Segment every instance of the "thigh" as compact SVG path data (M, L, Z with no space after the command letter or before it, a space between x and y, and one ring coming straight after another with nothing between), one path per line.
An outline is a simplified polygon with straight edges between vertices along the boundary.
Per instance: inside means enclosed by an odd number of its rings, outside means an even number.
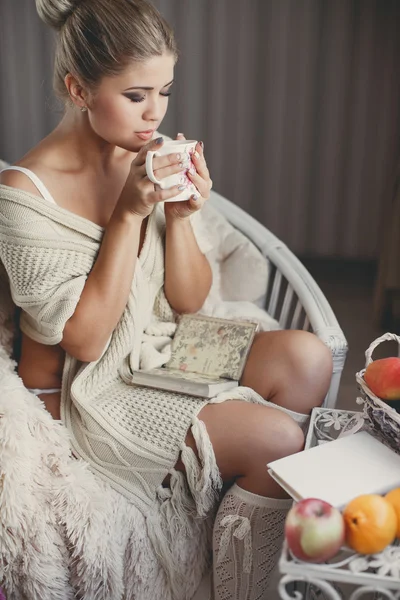
M267 474L266 463L301 450L304 442L303 434L297 424L286 414L279 410L265 406L241 401L232 400L217 404L209 404L200 411L199 417L205 424L215 455L217 464L224 482L229 482L238 477L246 476L255 465L261 465ZM196 443L190 430L185 441L197 454ZM179 470L185 470L180 460L175 467Z

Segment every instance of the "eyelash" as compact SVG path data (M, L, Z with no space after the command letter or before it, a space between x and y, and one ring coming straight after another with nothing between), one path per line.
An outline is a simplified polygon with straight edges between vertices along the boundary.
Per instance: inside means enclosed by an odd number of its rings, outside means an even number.
M139 103L145 100L146 96L139 98L132 96L127 96L131 102ZM169 97L170 96L172 92L162 93L160 91L160 95L165 97Z

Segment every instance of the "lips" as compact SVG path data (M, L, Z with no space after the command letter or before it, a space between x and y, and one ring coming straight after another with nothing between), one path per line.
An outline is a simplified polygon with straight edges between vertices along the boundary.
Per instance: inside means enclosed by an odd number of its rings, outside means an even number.
M136 132L135 131L136 135L141 139L146 140L150 140L154 133L154 130L146 130L148 131Z

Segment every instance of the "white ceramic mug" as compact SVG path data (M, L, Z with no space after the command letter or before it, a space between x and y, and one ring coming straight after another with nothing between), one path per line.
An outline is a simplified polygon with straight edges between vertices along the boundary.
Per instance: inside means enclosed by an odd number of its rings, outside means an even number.
M176 185L180 186L184 186L185 189L176 196L165 201L167 202L176 201L183 201L187 200L194 194L198 195L198 191L186 174L187 171L195 175L196 170L192 161L191 157L196 147L197 141L193 140L173 140L171 141L165 141L162 147L156 151L148 151L146 158L146 171L147 175L151 181L162 189L168 189ZM174 174L159 180L155 175L153 169L153 158L156 156L163 156L178 152L181 156L181 161L185 170Z

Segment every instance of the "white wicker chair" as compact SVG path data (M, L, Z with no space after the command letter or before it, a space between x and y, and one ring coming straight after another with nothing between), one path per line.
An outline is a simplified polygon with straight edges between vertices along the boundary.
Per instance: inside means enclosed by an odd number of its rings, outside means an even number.
M283 242L250 215L216 192L212 191L210 201L213 206L221 212L230 223L252 241L269 261L271 269L266 297L267 299L266 309L270 315L277 319L283 329L301 329L313 332L331 349L333 360L333 373L330 388L323 405L324 407L335 408L340 381L348 348L346 339L341 329L330 304L313 278L304 266Z

